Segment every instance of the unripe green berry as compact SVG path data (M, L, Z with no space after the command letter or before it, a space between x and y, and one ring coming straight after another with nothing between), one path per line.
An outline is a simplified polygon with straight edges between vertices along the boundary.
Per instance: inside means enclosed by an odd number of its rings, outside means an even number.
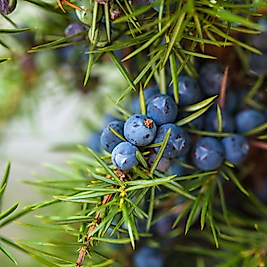
M76 9L76 12L77 16L81 22L89 26L91 26L93 21L93 12L95 4L98 4L93 0L78 0L76 5L80 7L84 10L80 10ZM103 14L103 9L101 5L98 5L97 17L96 20L97 22L102 18Z
M91 43L97 47L103 47L108 43L108 39L107 32L105 25L101 23L98 23L95 30L94 37L93 35L92 28L89 29L88 36Z

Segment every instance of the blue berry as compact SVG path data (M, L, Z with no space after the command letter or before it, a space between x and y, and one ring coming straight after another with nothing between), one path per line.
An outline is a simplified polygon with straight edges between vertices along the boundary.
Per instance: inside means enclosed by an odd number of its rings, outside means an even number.
M179 105L182 106L190 105L195 103L198 101L200 94L200 90L198 86L194 80L188 76L183 75L185 76L180 76L178 77L179 85ZM171 86L168 90L169 96L170 94L173 98L174 97L173 90L173 86Z
M147 102L149 98L155 95L159 94L159 87L157 86L152 86L147 88L143 91L144 95L145 102ZM132 103L133 109L133 113L137 113L136 114L140 113L140 109L139 96L135 96L137 97L134 97Z
M157 95L152 97L148 99L147 110L147 114L154 120L157 125L160 125L172 122L174 122L176 118L178 113L178 109L176 104L172 97L163 94L159 94Z
M252 191L259 200L264 203L267 203L267 176L260 177L256 179L255 178L254 184L252 188Z
M218 110L210 110L204 117L204 126L205 130L210 131L218 131L217 111ZM222 116L222 131L225 132L233 132L235 129L235 122L234 118L229 112L225 110L221 110Z
M172 228L173 222L174 224L176 217L177 219L178 214L174 215L175 214L169 214L165 215L158 220L152 228L152 232L156 235L161 237L167 235L170 231L174 230Z
M133 256L133 261L136 267L163 267L164 265L164 259L162 255L159 250L156 249L151 247L145 246L138 250L137 250Z
M17 5L17 0L12 1L6 0L8 1L1 1L0 4L0 14L7 15L11 14L15 9Z
M169 158L161 157L159 162L156 168L156 170L157 170L163 173L167 172L170 166L170 160ZM150 153L148 159L148 163L151 167L155 159L157 154L155 153Z
M156 125L152 119L145 115L140 114L136 114L132 116L125 122L124 127L124 134L126 139L133 144L137 146L145 146L153 142L154 139L156 134Z
M258 49L262 51L267 51L267 21L265 20L259 20L258 23L259 25L264 26L264 30L259 34L253 34L251 37L252 45Z
M117 167L122 170L129 170L135 166L139 165L138 164L138 161L136 155L137 150L138 152L138 148L130 143L128 142L120 142L113 150L111 156L113 164Z
M261 74L267 74L267 52L265 52L260 55L259 54L251 53L249 60L250 68L252 74L257 75L257 76Z
M168 142L163 154L164 157L171 158L181 156L183 156L187 154L190 148L190 139L189 135L178 126L174 124L168 123L170 124L164 124L159 127L155 138L154 143L159 143L163 141L166 134L169 129L171 129L171 134L170 134ZM155 150L157 152L159 151L160 147L156 147Z
M247 141L243 136L239 135L235 134L237 135L228 136L222 139L221 142L224 148L225 152L225 159L231 163L235 165L239 165L240 164L245 160L247 155L249 151L249 145Z
M69 24L65 30L65 36L68 37L75 34L79 33L85 30L84 26L80 23L75 22L70 24ZM74 38L70 40L73 41L77 41L81 40L85 38L85 35L80 35L75 37Z
M208 63L201 68L200 71L199 77L200 77L199 81L202 91L208 96L213 96L219 94L220 90L221 83L224 72L224 68L222 65L215 63Z
M123 141L113 133L109 128L110 127L120 134L123 135L124 122L122 121L112 121L114 122L110 122L107 126L106 125L101 135L100 140L101 144L104 149L110 153L111 153L115 146L116 146Z
M248 131L258 126L259 126L265 122L265 118L264 114L254 109L249 109L251 110L245 110L238 113L235 118L236 122L236 128L238 133L240 133Z
M200 169L205 171L214 170L220 167L224 159L224 149L220 142L216 139L211 137L205 137L201 139L194 145L194 146L191 154L194 165Z

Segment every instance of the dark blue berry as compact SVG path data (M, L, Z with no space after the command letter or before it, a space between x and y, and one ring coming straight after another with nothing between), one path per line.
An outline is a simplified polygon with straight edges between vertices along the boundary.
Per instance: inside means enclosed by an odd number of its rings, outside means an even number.
M208 96L213 96L219 94L223 75L224 73L224 68L222 65L215 63L209 63L200 68L199 81L202 91Z
M251 37L252 45L258 49L262 51L267 51L267 21L265 20L260 20L259 19L258 24L264 27L264 30L259 34L255 34L251 35Z
M222 139L221 141L225 151L225 159L229 162L235 165L239 165L240 164L245 160L247 155L249 151L249 145L247 141L243 136L239 135L235 134L237 135L228 136Z
M124 127L124 134L126 139L133 144L137 146L145 146L153 142L154 139L156 134L156 125L152 119L145 115L140 114L136 114L132 116L125 122Z
M68 37L75 34L79 33L85 30L85 27L80 23L75 22L70 24L69 24L65 30L65 36ZM85 38L85 35L80 35L75 37L74 38L70 40L73 41L77 41L81 40Z
M116 146L123 141L113 133L109 128L110 127L120 134L123 135L124 122L122 121L112 121L114 122L110 122L107 126L106 125L101 135L100 140L101 144L104 149L110 153L111 153L115 146Z
M161 157L159 162L156 168L156 170L157 170L163 173L167 172L170 166L170 160L169 158ZM157 155L156 153L150 153L148 159L148 163L151 167Z
M158 236L162 237L166 235L171 231L173 230L172 227L174 222L178 215L176 214L177 215L171 214L167 214L169 215L165 215L158 220L152 228L152 232L155 233L156 236Z
M258 126L259 126L265 122L265 118L264 114L254 109L249 109L251 110L245 110L238 113L235 118L236 122L236 128L238 133L240 133L248 131Z
M265 52L260 55L259 54L251 53L249 60L250 67L251 73L257 76L261 74L267 74L267 52Z
M138 161L136 155L137 150L138 152L138 148L132 144L128 142L122 142L116 146L113 150L111 156L113 164L117 167L122 170L129 170L135 166L139 165L138 164Z
M252 191L259 200L264 203L267 203L267 176L263 177L260 177L256 179L255 179L253 187L252 186Z
M138 250L137 250L133 256L133 262L135 266L136 267L163 267L164 265L164 259L162 255L159 250L156 249L151 247L145 246Z
M181 156L183 156L187 154L190 148L190 139L189 135L178 126L174 124L168 123L170 124L164 124L159 127L155 138L154 143L159 143L163 141L168 130L171 129L171 134L170 134L168 142L163 154L164 157L171 158ZM157 152L159 151L160 147L156 147L155 150Z
M191 154L194 165L200 169L206 171L210 170L214 170L220 167L224 159L224 149L220 142L216 139L211 137L205 137L201 139L194 145L194 146Z
M4 1L0 1L0 13L4 15L8 15L14 11L17 5L17 0L9 1L10 0L6 0Z
M172 122L174 122L177 116L178 110L177 106L173 98L167 95L162 94L158 94L158 95L152 97L148 99L147 110L147 114L154 120L157 125L160 125Z
M147 102L149 98L155 95L159 94L159 87L157 86L152 86L147 88L143 91L144 95L145 102ZM137 113L136 114L140 113L140 107L139 96L135 96L137 97L134 97L132 103L133 109L133 113Z
M217 111L218 110L210 110L204 117L204 129L207 131L218 131ZM225 132L233 132L235 129L235 122L234 118L229 112L225 110L221 110L222 118L222 131Z
M179 86L179 105L182 106L190 105L195 103L198 101L200 94L200 90L198 86L194 80L188 76L179 76L178 79L179 83L178 88ZM173 98L174 97L173 90L173 86L171 86L168 90L169 96L170 94Z

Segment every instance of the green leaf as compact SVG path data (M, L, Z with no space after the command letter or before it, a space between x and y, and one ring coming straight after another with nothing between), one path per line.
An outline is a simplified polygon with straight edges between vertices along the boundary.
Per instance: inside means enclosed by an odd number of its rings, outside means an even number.
M17 262L13 255L4 247L6 246L3 246L0 242L0 249L11 261L17 265Z
M109 266L113 264L114 264L114 260L113 259L109 259L99 264L95 264L91 266L93 267L104 267Z
M163 52L164 51L159 51L146 65L144 68L136 78L133 82L134 86L135 85L141 81L141 80L144 76L149 70L151 68L152 68L154 63L162 56ZM125 91L119 98L117 101L117 103L121 101L127 94L131 92L132 88L132 87L129 86ZM146 87L146 84L145 85Z
M29 251L31 255L32 254L38 256L38 254L40 254L46 256L46 257L54 259L61 262L62 263L74 263L74 262L70 260L66 260L56 255L46 252L45 251L36 249L27 245L23 244L20 243L19 245Z
M228 173L229 177L235 184L239 189L242 192L246 195L249 196L249 194L245 188L243 187L234 173L231 169L227 167L226 172Z
M13 34L25 32L33 29L36 29L36 27L32 27L30 28L13 29L0 29L0 34Z
M94 61L94 54L89 54L88 65L87 64L87 69L83 85L84 86L86 85L89 79L91 72L92 66L93 66L95 62ZM94 51L95 47L95 45L93 44L91 44L90 49L90 51Z
M213 96L202 101L198 103L188 106L185 107L181 110L189 112L197 111L211 104L215 99L216 97L217 99L217 95L215 96Z
M134 90L136 90L135 87L135 86L132 81L130 77L130 76L127 71L122 64L117 58L113 52L107 52L113 62L116 66L119 71L120 71L122 75L128 83L130 87Z
M194 202L193 201L189 201L191 202L188 202L180 213L179 215L174 222L172 228L175 228L180 221L190 209L192 206Z
M177 104L179 103L179 83L177 73L177 68L174 54L172 52L170 55L170 65L172 77L172 81L173 89L174 99Z
M196 197L190 194L178 186L177 187L177 183L173 182L171 183L163 184L163 186L174 192L175 192L189 199L194 200L196 199Z
M127 115L127 118L131 116L133 115L127 110L120 105L119 105L117 100L117 104L108 94L105 94L110 101L114 106L114 107L124 114L126 117Z
M208 186L208 188L203 199L201 214L201 220L200 218L201 226L201 230L203 230L205 225L207 212L208 210L208 206L211 205L211 201L212 201L211 197L212 183L211 181Z
M185 8L187 6L184 6L182 10L181 9L177 15L178 18L176 22L175 26L170 37L170 42L168 43L168 47L166 52L164 56L163 66L166 64L168 60L174 46L175 42L179 42L183 31L186 26L186 21L190 21L189 20L191 16L189 15L187 15L187 17L185 21L184 20L186 15ZM175 15L174 17L176 17Z
M124 220L127 227L128 232L130 237L132 248L135 249L135 234L133 233L137 232L137 230L133 228L137 228L136 227L134 223L131 219L129 215L128 216L128 211L126 206L125 203L122 203L122 211Z
M145 115L147 114L146 111L146 106L144 94L142 86L140 85L139 97L140 109L141 114Z
M10 58L0 58L0 63L3 63L10 60Z
M241 133L245 136L252 136L264 131L265 130L267 129L267 122L263 123L262 125L255 127L255 128L248 131Z
M122 135L115 130L110 126L108 124L108 127L112 133L118 137L120 139L125 142L126 142L126 140L123 135Z
M118 177L109 167L92 149L88 148L87 149L89 152L97 161L107 172L107 173L111 175L118 184L118 185L123 186L124 186L124 185L120 179ZM80 146L79 146L79 147L83 148Z
M164 151L168 143L169 138L171 133L171 127L167 132L165 136L159 151L156 156L150 169L150 174L153 175L153 173L156 169L162 156L163 156Z
M217 106L217 130L218 132L222 132L223 128L222 121L223 120L222 115L221 109L218 103Z
M0 191L0 200L1 200L2 197L5 191L7 184L10 171L11 162L9 161L8 161L5 171L1 184ZM1 205L2 201L0 201L0 207L0 211L1 209Z
M196 212L199 207L199 205L201 198L201 196L203 195L199 194L195 201L191 210L189 214L189 216L187 220L185 230L185 234L187 234L196 215L197 215Z
M206 111L213 105L211 104L206 107L182 119L175 123L177 124L175 125L182 126L194 120L206 112Z
M135 190L140 189L147 187L157 186L158 185L167 183L171 181L172 181L175 176L175 175L171 176L156 179L150 180L139 180L124 182L128 185L131 185L125 191L127 192Z
M146 223L146 232L149 232L151 226L151 222L153 217L154 209L155 192L155 187L152 187L150 191L150 195L148 211L148 217Z
M19 204L20 203L17 203L15 204L4 212L0 214L0 220L1 220L9 215L14 212L17 208Z
M218 188L221 204L222 209L224 217L226 222L229 226L231 225L230 222L227 209L225 201L224 193L222 184L219 177L217 177L216 183L217 181Z
M140 151L136 151L136 156L139 162L147 169L148 169L148 165L146 160Z
M123 61L125 61L131 58L142 51L148 47L154 42L168 29L175 19L175 16L173 16L166 24L162 29L162 31L156 34L148 41L140 47L138 48L123 59Z
M216 248L219 248L218 238L217 236L216 229L212 213L212 207L213 206L209 205L209 210L207 214L210 224L211 229L213 236Z

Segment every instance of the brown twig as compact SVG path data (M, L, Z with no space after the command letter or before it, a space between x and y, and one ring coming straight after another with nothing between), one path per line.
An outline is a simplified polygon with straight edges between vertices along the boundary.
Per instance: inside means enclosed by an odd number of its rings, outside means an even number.
M86 238L84 245L79 250L79 254L75 267L81 267L83 264L84 259L87 253L89 252L90 248L90 242L93 235L91 234L96 227L97 224L100 224L101 220L100 214L101 216L101 210L98 210L98 211L94 218L96 222L96 224L91 225L87 233ZM119 178L123 183L124 181L127 177L130 178L130 176L127 171L116 170L114 172ZM103 200L102 199L101 205L104 205L108 203L112 198L114 194L113 192L112 194L106 195ZM117 188L117 186L113 186L112 188Z
M266 150L267 150L267 143L265 142L254 140L249 140L249 144L252 146Z
M84 259L88 251L89 251L90 241L92 237L91 232L96 228L96 224L92 224L94 225L91 225L87 233L86 241L84 245L84 246L79 249L79 254L75 267L81 267L83 264ZM111 199L113 196L113 194L108 194L110 195L106 195L101 203L103 205L107 204ZM95 219L97 222L98 225L101 221L101 219L100 217L101 211L99 210L96 215L95 218Z
M225 98L227 86L227 82L228 78L229 67L227 66L225 69L223 77L221 83L220 89L219 98L218 102L221 109L223 109L225 106Z

